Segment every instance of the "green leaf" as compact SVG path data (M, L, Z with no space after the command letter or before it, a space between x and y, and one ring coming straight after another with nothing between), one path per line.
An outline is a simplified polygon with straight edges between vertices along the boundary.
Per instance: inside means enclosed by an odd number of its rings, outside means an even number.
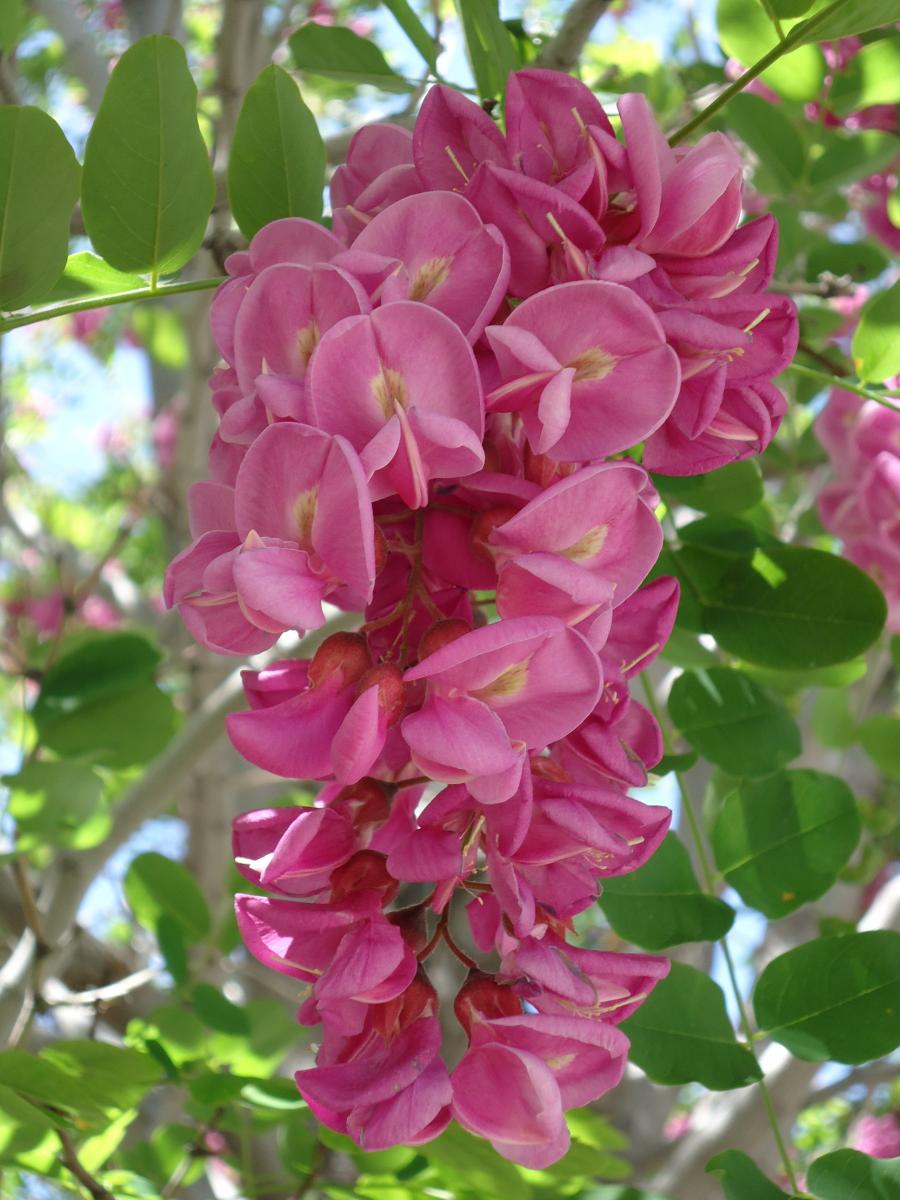
M892 24L900 19L900 0L849 0L849 3L844 3L834 15L811 29L805 40L818 42L851 36ZM814 9L809 13L810 17L822 10L831 6L832 0L817 0Z
M508 30L500 19L498 0L456 0L461 15L467 50L478 90L482 99L500 99L504 93L508 74L518 69L520 65L516 45Z
M55 1043L40 1053L41 1060L57 1068L74 1081L85 1096L102 1109L128 1110L137 1107L149 1090L161 1081L163 1073L159 1065L150 1055L134 1049L91 1040L75 1040Z
M23 0L0 0L0 51L7 55L12 55L25 29L27 17Z
M862 381L881 383L900 372L900 280L888 289L877 293L863 307L858 325L853 337L851 350L855 366Z
M177 728L179 716L170 697L152 683L145 683L131 689L85 702L68 713L42 714L38 727L42 742L60 756L66 758L88 758L100 765L120 769L148 762L166 746Z
M736 1150L728 1150L713 1157L706 1165L706 1172L719 1175L726 1200L787 1200L787 1195L766 1177L746 1153Z
M32 1104L51 1108L57 1111L48 1113L55 1121L57 1112L77 1114L81 1120L95 1123L103 1117L102 1109L68 1073L46 1059L18 1050L8 1050L0 1054L0 1083L11 1089Z
M686 672L674 681L667 705L672 721L690 743L708 760L734 776L754 778L770 774L798 756L803 748L800 732L785 706L737 669L715 667L698 671Z
M879 247L870 242L839 243L823 239L812 246L807 256L805 276L808 280L814 281L826 271L838 276L847 275L855 281L863 281L875 278L885 270L888 264L888 258Z
M189 968L187 952L182 925L167 913L162 913L156 921L154 930L158 946L166 966L176 985L181 986L188 980Z
M882 772L891 779L900 779L900 717L884 714L876 714L866 719L859 728L859 739L865 751Z
M873 1158L853 1149L844 1149L817 1157L808 1170L806 1182L807 1187L818 1200L897 1200L900 1195L900 1158L881 1160Z
M804 172L806 158L802 139L794 124L776 107L761 97L746 93L735 97L728 106L727 121L729 126L755 154L762 166L784 195L795 189Z
M724 936L733 922L734 912L725 902L703 893L697 881L686 849L674 833L670 833L647 863L628 875L604 879L599 904L615 932L624 939L646 949L657 951L673 945L696 941L712 941Z
M428 1160L438 1167L443 1181L483 1197L506 1196L529 1200L532 1190L514 1165L496 1154L487 1142L468 1133L454 1122L443 1134L423 1148Z
M755 664L779 668L813 668L848 661L872 644L879 637L887 614L883 593L867 575L848 561L820 550L782 546L758 550L752 558L735 558L701 598L707 628L724 649Z
M103 819L104 782L93 769L69 763L39 761L26 764L16 775L3 777L3 782L12 790L7 811L16 821L18 849L24 853L41 843L73 849L83 849L102 841L109 829L109 818ZM101 815L99 822L92 819Z
M70 215L78 196L80 169L72 149L56 122L45 112L30 106L4 105L0 108L0 309L11 310L40 300L48 293L64 270L68 248Z
M160 651L147 638L131 633L93 633L62 654L42 677L40 694L33 712L38 721L43 713L72 711L79 703L120 693L152 678L162 658Z
M853 794L841 778L805 769L781 772L759 782L744 784L725 798L712 831L712 844L717 866L746 903L770 918L779 918L826 893L848 861L860 837L860 823Z
M139 40L121 56L111 76L86 145L82 191L82 210L87 231L97 252L118 270L156 275L177 271L195 254L203 238L216 193L208 155L197 121L197 91L182 47L172 38L156 35Z
M851 184L868 173L877 171L891 162L896 155L896 137L871 130L849 134L836 131L827 135L820 133L819 137L824 140L825 151L811 164L809 181L816 195Z
M745 460L700 475L690 476L669 476L653 474L653 481L664 497L705 513L735 514L744 511L761 501L764 495L760 470L755 460Z
M858 730L850 708L847 693L842 689L823 689L817 694L811 717L812 731L821 744L830 748L845 748L851 745L857 740Z
M726 54L736 59L745 66L750 66L762 57L776 45L778 37L762 5L756 2L748 3L744 0L717 0L717 23L719 40ZM818 47L810 45L801 47L782 57L762 74L761 79L788 100L803 101L815 99L819 95L825 71L824 59Z
M276 219L299 216L318 221L322 215L326 159L324 145L315 120L290 75L277 65L269 65L258 77L245 96L236 125L228 167L228 188L232 211L242 231L249 239L263 226Z
M126 874L123 886L126 899L136 919L148 929L153 929L158 920L164 913L179 923L188 941L195 942L203 940L210 933L211 919L205 899L192 875L180 864L156 852L147 852L134 859Z
M432 73L436 73L439 47L435 40L429 33L407 0L385 0L385 5L429 67Z
M289 44L294 63L298 69L312 75L319 75L355 84L372 83L384 91L399 92L411 91L415 85L398 75L391 69L380 50L374 43L359 36L347 27L321 25L315 22L306 22L290 37Z
M895 36L882 38L862 47L849 63L846 69L835 76L828 94L828 106L842 115L873 105L892 104L900 103L900 47Z
M754 1008L759 1026L798 1057L810 1061L832 1060L853 1065L888 1054L900 1043L900 933L882 930L814 940L783 954L769 963L758 980L754 994Z
M804 16L813 5L814 0L769 0L773 11L778 18L792 18Z
M145 282L139 275L118 271L96 255L89 252L80 252L69 256L62 277L47 300L60 301L96 295L111 295L146 287Z
M696 1081L713 1090L728 1090L745 1086L761 1078L761 1072L751 1051L737 1042L726 1012L724 997L718 985L705 974L681 963L673 962L669 976L657 985L647 1000L620 1026L631 1040L630 1058L655 1082L672 1086Z
M201 982L191 992L191 1001L194 1011L206 1025L219 1031L244 1037L249 1033L250 1027L246 1011L226 998L219 989Z

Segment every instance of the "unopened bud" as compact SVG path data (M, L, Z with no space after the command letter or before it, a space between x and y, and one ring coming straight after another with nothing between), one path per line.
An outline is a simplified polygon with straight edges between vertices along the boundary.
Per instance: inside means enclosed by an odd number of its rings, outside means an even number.
M423 635L418 648L418 658L422 660L471 631L472 627L470 623L460 618L449 618L434 623Z
M371 655L364 637L357 633L341 632L329 636L317 649L309 667L309 683L312 688L318 686L339 672L341 688L346 687L358 681L372 665Z
M372 687L377 685L379 692L379 703L385 714L388 727L392 726L401 718L406 706L406 689L400 669L393 664L386 663L372 667L361 676L357 684L356 692L358 696Z

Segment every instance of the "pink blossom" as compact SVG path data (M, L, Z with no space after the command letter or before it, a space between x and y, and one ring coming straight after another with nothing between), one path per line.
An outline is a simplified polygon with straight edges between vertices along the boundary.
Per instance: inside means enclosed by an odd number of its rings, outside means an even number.
M469 1049L450 1077L453 1089L453 1115L466 1130L488 1139L499 1153L523 1166L541 1170L563 1156L570 1142L564 1115L566 1109L591 1103L617 1084L625 1068L628 1039L611 1025L583 1018L542 1015L503 1017L473 1022ZM504 1097L503 1105L496 1102L497 1094Z
M525 750L542 748L577 726L589 712L599 692L601 678L598 664L581 636L552 617L512 618L468 633L431 655L405 674L406 682L428 681L424 706L404 719L401 729L416 764L428 777L449 782L468 782L473 794L487 802L506 800L516 789L525 761Z
M321 428L344 437L358 451L371 486L373 500L396 493L411 509L426 505L431 479L471 474L483 464L481 441L484 430L483 401L473 354L462 332L446 315L427 305L399 300L366 316L347 318L324 336L310 366L309 393L311 419ZM418 352L422 342L430 347L427 359Z
M869 1114L861 1116L855 1124L851 1132L851 1145L855 1149L876 1159L887 1159L900 1157L900 1114L893 1111L879 1115Z
M521 304L502 326L490 326L486 333L497 357L504 383L487 397L491 410L520 411L533 449L564 461L577 461L620 452L644 439L662 424L676 400L680 375L676 355L667 344L662 327L650 309L622 285L587 281L560 285ZM626 409L618 402L623 391L632 399Z

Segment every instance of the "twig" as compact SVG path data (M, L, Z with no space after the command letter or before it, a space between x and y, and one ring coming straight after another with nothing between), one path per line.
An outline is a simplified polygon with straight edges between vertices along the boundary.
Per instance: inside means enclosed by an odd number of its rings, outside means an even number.
M595 25L608 8L611 0L574 0L566 12L555 36L542 47L537 60L537 66L568 72L575 67Z
M73 1141L66 1131L57 1128L57 1135L62 1147L60 1158L62 1162L71 1173L89 1193L93 1200L115 1200L113 1194L104 1187L83 1165L80 1161Z
M782 41L750 67L736 80L722 91L713 101L669 137L669 144L675 146L704 124L750 83L784 55L798 46L834 15L849 4L852 0L834 0L826 8L795 26Z
M57 1007L105 1005L114 1002L151 983L158 977L158 970L148 967L135 972L112 983L80 992L71 992L63 986L53 999L44 1001L45 1006L49 1008Z
M886 396L866 388L862 385L844 377L810 368L797 363L791 363L787 370L818 381L824 385L835 387L847 391L864 399L873 401L894 412L900 413L900 404L895 403Z

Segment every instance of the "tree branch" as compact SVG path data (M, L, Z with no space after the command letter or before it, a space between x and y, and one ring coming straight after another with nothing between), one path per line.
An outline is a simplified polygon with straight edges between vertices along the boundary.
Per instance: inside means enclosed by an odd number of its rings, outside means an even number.
M610 0L574 0L565 13L557 34L543 46L537 60L537 66L568 72L576 66L592 31L609 6Z
M71 73L83 84L87 95L88 105L95 113L101 102L108 78L109 65L103 56L98 53L91 31L86 27L80 7L67 0L31 0L32 9L44 18L50 28L58 34L64 46L66 64Z

